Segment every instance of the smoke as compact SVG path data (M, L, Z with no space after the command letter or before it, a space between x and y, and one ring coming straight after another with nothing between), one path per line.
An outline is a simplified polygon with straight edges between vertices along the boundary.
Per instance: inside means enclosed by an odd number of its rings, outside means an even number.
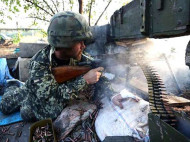
M176 95L178 95L189 88L190 86L190 72L188 68L185 64L185 54L187 45L190 39L190 36L185 36L181 37L165 39L150 39L153 43L153 47L148 51L147 58L151 58L149 56L156 57L150 64L155 67L155 68L158 72L160 76L163 80L165 84L166 88L167 91Z
M116 74L116 78L113 81L113 87L118 91L129 86L131 90L136 91L141 94L141 97L145 98L145 96L143 97L142 94L147 94L148 90L146 79L140 67L135 64L135 58L134 60L136 54L140 54L145 57L142 62L146 61L147 65L151 65L157 71L164 83L166 88L167 92L173 94L178 95L190 87L190 71L185 64L185 53L187 45L190 39L190 36L184 36L182 37L162 39L149 39L139 42L133 42L130 44L124 43L126 42L121 42L116 45L112 43L109 43L106 48L106 54L122 53L126 55L126 59L130 60L130 65L126 60L127 65L120 64L118 61L118 65L113 67L109 69L112 73Z
M125 43L121 41L119 45L112 43L107 44L105 48L107 57L113 54L113 56L110 60L110 62L108 61L111 65L112 61L112 59L116 60L117 64L118 65L112 66L114 67L107 68L107 71L112 73L116 75L115 79L112 81L112 85L113 89L117 92L120 92L121 90L126 88L136 94L142 98L146 100L148 99L147 95L148 89L147 82L146 84L146 79L141 69L135 64L134 59L135 56L133 55L136 49L134 47L132 50L130 49L131 45L125 45ZM116 59L115 56L117 54L119 55Z
M148 86L144 75L140 67L136 63L136 54L141 56L145 59L138 62L145 62L149 65L153 66L160 76L164 83L168 93L172 93L176 95L180 94L180 91L186 91L190 86L190 72L188 68L185 64L185 55L186 47L190 39L190 36L185 36L173 38L157 39L139 39L114 42L109 42L106 40L107 26L100 27L94 27L96 38L95 43L89 45L86 51L90 53L93 57L101 58L98 56L104 55L105 58L101 59L110 58L107 62L108 66L114 61L118 60L118 64L107 69L107 71L115 74L116 78L112 81L114 87L118 92L122 89L128 87L132 90L136 90L138 94L143 94L148 95ZM115 58L114 54L122 54L116 58Z

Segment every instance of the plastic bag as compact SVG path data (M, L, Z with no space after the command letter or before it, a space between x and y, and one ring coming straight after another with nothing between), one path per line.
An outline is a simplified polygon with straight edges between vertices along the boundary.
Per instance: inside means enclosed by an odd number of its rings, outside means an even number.
M4 86L6 84L6 80L10 79L14 79L13 78L10 74L9 71L9 67L8 69L6 58L0 58L0 85Z

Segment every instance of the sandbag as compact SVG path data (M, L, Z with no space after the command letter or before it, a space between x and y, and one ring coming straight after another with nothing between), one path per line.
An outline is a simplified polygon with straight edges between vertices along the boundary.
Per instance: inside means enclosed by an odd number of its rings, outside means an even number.
M88 103L89 102L80 101L76 101L69 106L64 109L63 110L61 114L58 117L53 123L53 125L57 134L58 140L62 140L78 125L83 121L87 119L96 109L96 105Z

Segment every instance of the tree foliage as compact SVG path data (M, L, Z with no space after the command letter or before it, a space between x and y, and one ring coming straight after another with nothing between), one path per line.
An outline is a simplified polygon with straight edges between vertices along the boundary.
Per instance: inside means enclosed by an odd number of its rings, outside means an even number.
M0 11L0 18L1 16L0 21L0 23L4 23L5 25L5 19L10 19L11 21L12 17L11 16L6 14L5 11L11 11L9 12L14 13L19 12L19 7L21 6L20 1L21 0L1 0L0 3L1 4Z
M18 44L21 40L22 36L19 31L17 34L13 36L13 42L14 44Z
M33 18L34 20L34 24L37 24L37 21L42 21L49 22L51 17L56 13L61 11L68 10L73 11L73 7L76 0L68 0L70 1L62 0L0 0L5 6L6 4L6 9L7 7L9 11L13 13L19 12L19 9L24 9L24 11L29 13L28 18ZM3 13L3 9L0 9L0 15L5 15L5 13ZM64 6L67 5L67 7Z
M11 16L7 15L4 13L4 9L8 10L9 11L12 13L18 13L21 9L24 10L25 13L29 13L27 18L32 18L33 20L33 24L36 25L41 21L45 22L49 22L51 18L55 13L63 11L72 11L82 13L80 14L88 15L89 26L90 25L92 24L91 20L92 18L96 26L102 16L109 6L112 1L113 0L103 0L103 2L107 3L101 13L97 15L96 14L97 14L96 10L94 8L99 1L93 0L85 0L87 1L81 0L0 0L0 4L3 3L3 7L0 7L0 15L2 18L1 20L0 18L0 23L4 22L4 17L11 19ZM96 16L96 19L94 19L95 15L94 17L95 14ZM120 0L123 1L125 0Z

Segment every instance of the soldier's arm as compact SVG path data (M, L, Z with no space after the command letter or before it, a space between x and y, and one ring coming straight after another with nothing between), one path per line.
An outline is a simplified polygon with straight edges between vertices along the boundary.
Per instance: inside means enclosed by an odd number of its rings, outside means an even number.
M104 77L100 77L99 81L95 84L96 88L96 94L100 97L105 97L101 95L106 95L107 98L111 100L112 97L116 94L117 94L112 87L110 81L109 81ZM87 58L83 57L83 61L89 61L89 60L90 57L92 61L94 59L91 55L86 52L83 52L85 55L89 57L89 58Z
M64 100L65 99L69 99L76 98L78 94L78 91L82 90L87 84L83 77L82 76L78 77L75 79L62 84L58 84L54 78L54 77L48 65L46 65L43 63L42 63L35 61L31 61L30 66L30 79L35 85L34 89L36 89L36 93L39 95L44 96L42 95L55 93L57 94L55 95L59 95L59 98Z

